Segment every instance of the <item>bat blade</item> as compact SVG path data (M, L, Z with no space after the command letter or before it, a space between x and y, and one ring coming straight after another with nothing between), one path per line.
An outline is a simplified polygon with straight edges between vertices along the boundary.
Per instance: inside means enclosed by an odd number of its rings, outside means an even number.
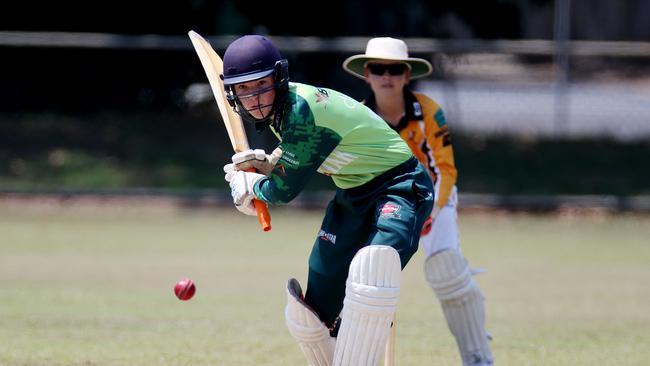
M206 39L194 31L190 31L188 34L205 72L226 128L234 151L237 152L245 151L249 149L248 139L241 119L228 104L224 89L223 82L219 75L223 73L223 62Z
M223 72L223 61L211 46L207 40L194 31L189 31L188 35L199 58L207 77L212 91L216 101L234 151L237 152L245 151L249 149L248 141L242 120L229 104L226 97L223 82L220 76ZM253 203L256 209L258 218L264 231L271 230L270 217L266 203L259 200L254 200Z

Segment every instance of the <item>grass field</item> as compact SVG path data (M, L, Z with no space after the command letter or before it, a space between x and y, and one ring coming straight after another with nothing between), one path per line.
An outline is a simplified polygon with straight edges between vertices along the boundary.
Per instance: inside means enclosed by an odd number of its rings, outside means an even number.
M292 275L304 283L309 251L322 214L318 211L273 210L274 231L262 234L254 220L239 214L230 207L219 210L175 211L63 209L30 210L0 207L0 365L306 365L301 353L284 326L285 281ZM487 273L476 277L487 298L488 327L494 338L492 347L498 365L649 365L650 355L650 218L630 216L545 216L461 213L461 233L464 252L474 267L486 267ZM398 313L397 364L402 365L460 365L459 358L438 304L422 277L423 254L419 252L404 272L402 296ZM173 297L173 283L186 275L197 283L197 294L191 301L182 302Z

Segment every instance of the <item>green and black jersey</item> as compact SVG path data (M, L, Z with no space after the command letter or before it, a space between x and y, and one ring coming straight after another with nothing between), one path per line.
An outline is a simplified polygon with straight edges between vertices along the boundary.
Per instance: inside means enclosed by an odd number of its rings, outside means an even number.
M402 138L371 110L362 104L343 94L333 90L297 83L290 83L288 99L282 121L276 121L274 132L278 136L283 154L271 176L258 182L254 188L256 196L265 201L274 204L288 203L303 189L315 172L330 176L337 187L343 189L358 187L384 172L404 162L412 156L412 152Z

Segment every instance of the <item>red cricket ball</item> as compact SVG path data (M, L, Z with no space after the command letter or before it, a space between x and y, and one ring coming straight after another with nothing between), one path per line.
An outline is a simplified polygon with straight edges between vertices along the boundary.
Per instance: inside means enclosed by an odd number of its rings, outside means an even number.
M194 282L188 278L184 278L176 283L174 288L174 292L178 299L185 301L190 300L194 296L196 289Z

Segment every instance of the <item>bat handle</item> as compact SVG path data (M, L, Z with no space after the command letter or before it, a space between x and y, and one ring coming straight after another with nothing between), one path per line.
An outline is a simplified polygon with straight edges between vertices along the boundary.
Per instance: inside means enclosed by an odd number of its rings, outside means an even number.
M271 231L271 218L266 203L260 200L254 199L253 202L257 212L257 216L260 223L264 232ZM246 170L249 172L256 172L255 168L250 168L252 169Z
M255 199L253 202L257 212L258 219L264 231L266 232L271 230L271 220L269 212L266 203L260 200Z

